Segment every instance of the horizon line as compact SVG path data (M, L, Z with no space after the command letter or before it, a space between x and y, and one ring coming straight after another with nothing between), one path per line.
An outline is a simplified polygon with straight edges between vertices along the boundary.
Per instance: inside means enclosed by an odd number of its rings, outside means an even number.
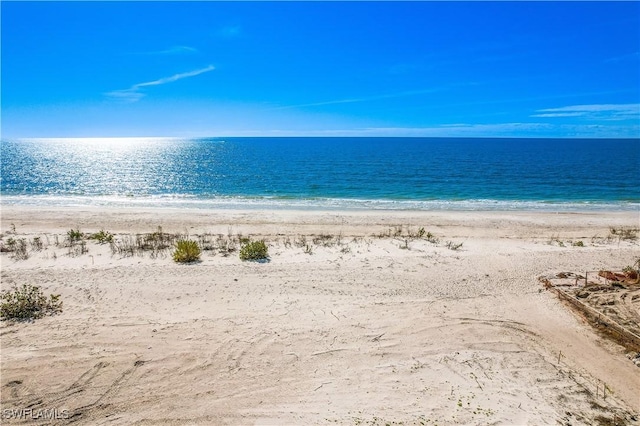
M603 136L414 136L394 136L348 135L341 136L337 135L326 136L312 135L221 135L196 136L147 136L48 136L44 137L40 136L0 136L0 141L19 140L40 140L63 139L173 139L202 139L225 138L245 139L252 138L278 138L282 139L286 138L313 139L334 139L338 138L345 139L455 139L555 139L612 140L640 140L640 136L621 137Z

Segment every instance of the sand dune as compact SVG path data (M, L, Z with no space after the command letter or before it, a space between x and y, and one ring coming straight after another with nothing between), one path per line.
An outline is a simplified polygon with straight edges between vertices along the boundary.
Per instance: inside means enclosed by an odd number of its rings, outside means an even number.
M1 398L4 422L34 424L32 417L54 408L59 418L53 423L104 424L555 424L638 424L640 407L640 371L626 356L624 348L603 339L539 283L536 277L553 272L622 268L640 257L639 242L605 240L611 226L638 227L640 217L634 212L580 213L480 212L201 211L67 208L49 209L2 206L2 240L40 237L45 245L41 251L30 250L28 260L13 260L10 253L2 253L2 290L24 283L40 285L46 293L61 293L65 311L31 323L1 323ZM159 225L164 232L227 239L241 236L267 239L271 256L270 263L241 262L236 251L224 256L214 250L204 251L201 263L185 265L174 264L169 251L130 256L112 253L110 246L87 241L87 253L75 255L62 242L71 227L89 233L107 229L118 238L156 231ZM409 237L422 227L433 234L433 241ZM455 251L447 247L446 242L463 245ZM571 246L580 239L585 247Z

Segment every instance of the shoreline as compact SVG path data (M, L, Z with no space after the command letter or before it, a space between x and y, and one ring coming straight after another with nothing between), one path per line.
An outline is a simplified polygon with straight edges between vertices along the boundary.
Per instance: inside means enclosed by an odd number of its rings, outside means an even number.
M640 212L640 201L602 200L539 200L461 199L457 200L441 199L419 200L385 198L375 199L315 197L311 198L258 196L219 196L205 197L180 195L126 196L94 196L4 195L0 204L19 207L63 207L130 208L145 209L168 208L195 210L229 210L320 211L348 211L359 212L376 211L383 212L394 211L441 212L454 211L483 212L487 211L520 212L538 211L543 213L554 212L600 212L623 211Z
M1 239L42 240L45 247L29 250L28 260L16 260L7 253L0 254L2 291L25 282L41 286L46 293L62 294L63 313L28 323L0 323L2 407L20 409L38 397L37 409L69 410L81 424L93 424L110 416L118 425L140 422L206 424L315 424L329 421L344 424L386 422L457 424L550 424L555 422L589 424L615 419L636 425L639 412L640 375L622 347L602 338L539 282L538 277L561 272L622 268L640 256L639 241L608 238L612 228L639 228L638 212L389 211L205 210L162 208L30 207L1 204ZM205 250L199 263L184 265L173 263L170 251L125 255L112 251L109 245L86 240L87 253L73 251L64 240L70 228L89 234L105 229L119 241L134 241L136 236L155 232L161 225L163 232L235 243L235 251ZM237 250L241 237L267 240L271 260L267 263L241 262ZM434 235L431 240L415 235L420 228ZM454 250L446 243L463 244Z
M220 226L230 225L243 226L264 235L282 233L281 225L292 225L303 226L307 231L320 232L321 228L331 226L365 237L371 227L401 226L448 228L465 230L470 235L476 234L501 237L514 235L512 227L526 224L538 230L521 236L540 236L539 230L554 232L570 231L569 235L596 228L600 234L608 232L610 227L640 227L640 212L626 211L559 211L555 212L535 211L477 211L369 210L231 209L195 209L159 206L149 208L125 207L77 206L54 207L6 205L0 202L0 233L5 233L13 225L25 226L34 231L43 226L65 232L70 229L84 228L88 231L96 232L108 225L115 226L114 232L131 232L135 227L137 232L151 232L161 225L168 232L181 232L186 228L196 232L210 232L212 227L227 232ZM573 218L581 219L571 222L571 231L565 223ZM258 232L263 227L266 232ZM584 238L594 236L584 234Z

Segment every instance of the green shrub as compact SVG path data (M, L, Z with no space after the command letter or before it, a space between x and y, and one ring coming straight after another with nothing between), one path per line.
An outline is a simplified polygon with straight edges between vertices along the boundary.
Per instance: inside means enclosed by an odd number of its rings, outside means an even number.
M90 235L89 238L97 241L101 244L110 243L113 241L113 235L106 231L102 230L98 232Z
M72 229L67 232L67 234L68 238L71 243L82 240L83 238L83 233L78 229L74 230Z
M176 243L176 248L172 256L174 261L180 263L185 263L194 262L200 260L201 250L199 246L196 241L188 240L178 240Z
M47 314L52 315L62 311L62 302L59 300L60 296L51 294L48 299L39 287L28 284L23 284L20 288L14 287L12 291L6 290L0 294L0 317L5 320L24 320L40 318Z
M242 245L239 255L241 260L246 261L254 261L267 260L269 256L268 255L268 248L263 239L260 241L252 241L246 243Z

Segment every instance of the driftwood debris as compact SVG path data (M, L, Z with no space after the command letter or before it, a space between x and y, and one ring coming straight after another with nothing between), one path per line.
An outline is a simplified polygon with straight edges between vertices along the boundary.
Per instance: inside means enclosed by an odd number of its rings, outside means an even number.
M583 275L567 272L563 272L548 276L539 278L545 287L559 296L561 300L568 302L569 306L597 330L601 335L614 341L631 351L640 352L640 283L637 270L628 268L624 271L589 271Z

